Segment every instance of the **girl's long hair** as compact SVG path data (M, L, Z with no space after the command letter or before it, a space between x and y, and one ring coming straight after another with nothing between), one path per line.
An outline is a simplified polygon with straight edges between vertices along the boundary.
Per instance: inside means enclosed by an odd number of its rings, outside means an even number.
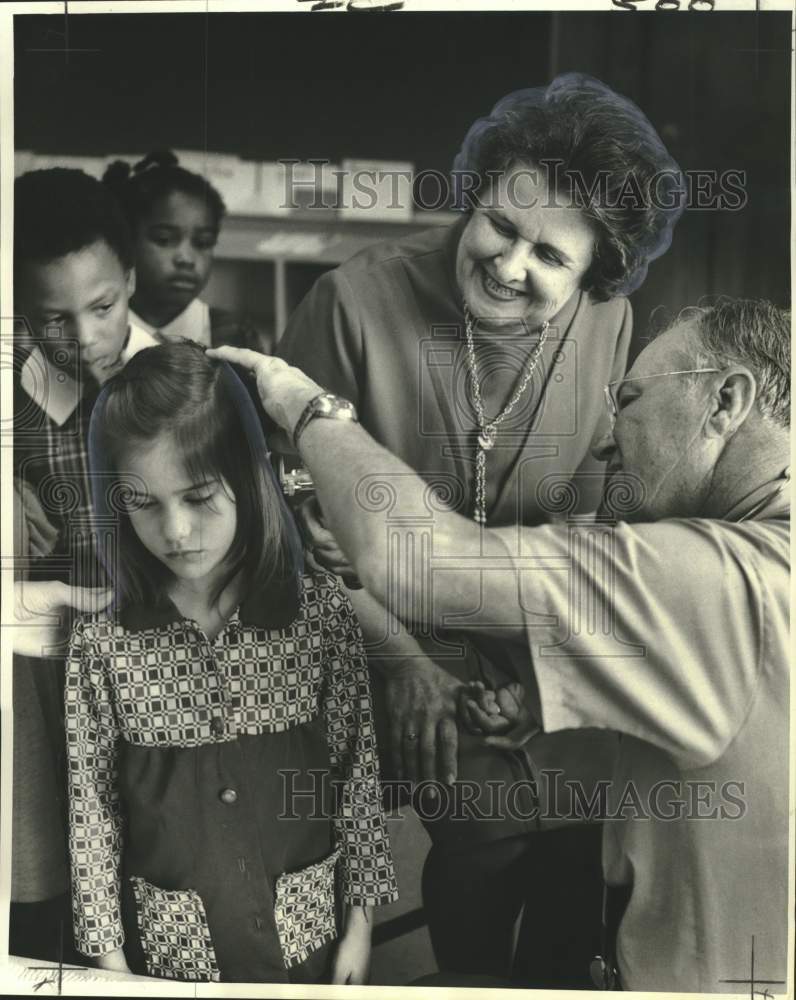
M92 412L89 431L89 460L95 511L98 517L118 523L116 554L105 553L106 568L114 583L117 606L163 604L174 575L142 545L129 519L135 494L146 493L146 484L136 483L124 467L128 455L164 434L171 435L193 482L223 479L234 495L237 514L236 532L227 558L228 570L212 598L216 601L233 578L241 572L244 595L271 586L297 587L303 562L297 529L275 481L258 412L244 384L229 365L206 358L203 347L184 339L141 350L103 389Z

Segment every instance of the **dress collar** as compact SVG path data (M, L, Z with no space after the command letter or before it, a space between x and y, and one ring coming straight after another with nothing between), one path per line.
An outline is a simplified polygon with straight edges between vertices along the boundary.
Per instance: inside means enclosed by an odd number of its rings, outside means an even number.
M163 326L156 327L146 322L131 309L130 314L131 320L140 327L154 336L167 340L182 339L190 339L206 347L211 346L211 336L210 313L208 304L195 297L182 312L171 321Z
M38 344L32 350L23 364L20 375L20 386L27 394L54 423L61 427L75 410L85 391L84 381L67 375L51 363ZM129 323L127 340L121 354L123 364L127 363L131 357L143 349L157 344L157 340L149 333L137 326L133 321Z
M283 629L289 627L296 619L300 611L302 587L300 576L289 579L279 579L247 596L228 621L240 620L241 624L268 629ZM161 604L127 604L118 610L118 619L123 628L129 631L141 631L156 628L186 620L172 600L167 598Z

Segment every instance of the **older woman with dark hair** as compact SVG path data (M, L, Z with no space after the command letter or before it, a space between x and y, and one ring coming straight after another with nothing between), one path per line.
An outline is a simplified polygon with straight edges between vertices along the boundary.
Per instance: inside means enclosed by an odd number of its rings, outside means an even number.
M374 437L441 489L448 504L491 526L543 523L558 515L597 509L605 470L589 456L590 443L604 432L603 385L625 373L632 323L628 294L642 284L650 261L667 250L682 207L683 183L680 170L639 108L598 81L570 73L542 88L511 93L472 126L454 163L454 184L463 216L456 223L368 249L320 278L291 318L278 352L330 391L355 403L362 424ZM410 635L364 590L352 594L374 664L383 672L393 761L405 776L452 779L458 766L458 781L414 802L433 840L423 875L424 905L437 961L444 972L508 975L515 923L526 896L522 970L515 966L515 981L529 986L586 986L589 961L600 942L599 829L550 802L551 772L576 783L587 797L597 778L610 775L615 748L612 736L598 732L534 737L522 751L499 753L453 727L455 699L463 681L481 680L490 688L514 676L510 649L488 641L466 641L456 634ZM374 502L380 471L374 468L372 483L363 484L363 503ZM322 539L316 509L305 516L312 536Z

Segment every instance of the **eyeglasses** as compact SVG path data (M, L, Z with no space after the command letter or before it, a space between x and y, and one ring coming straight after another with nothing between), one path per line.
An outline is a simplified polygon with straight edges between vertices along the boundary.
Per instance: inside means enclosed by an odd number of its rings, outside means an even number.
M639 381L675 375L713 373L718 373L722 369L712 368L702 368L687 370L678 370L658 373L642 376L638 376L612 381L604 386L605 398L612 430L615 425L619 409L617 400L619 389L627 382Z

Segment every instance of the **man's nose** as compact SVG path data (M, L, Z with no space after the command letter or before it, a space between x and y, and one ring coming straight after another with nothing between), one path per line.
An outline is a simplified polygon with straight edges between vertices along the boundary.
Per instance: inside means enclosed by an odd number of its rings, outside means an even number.
M603 435L592 444L591 449L591 454L596 460L600 461L609 462L616 449L616 443L612 429L608 429Z

